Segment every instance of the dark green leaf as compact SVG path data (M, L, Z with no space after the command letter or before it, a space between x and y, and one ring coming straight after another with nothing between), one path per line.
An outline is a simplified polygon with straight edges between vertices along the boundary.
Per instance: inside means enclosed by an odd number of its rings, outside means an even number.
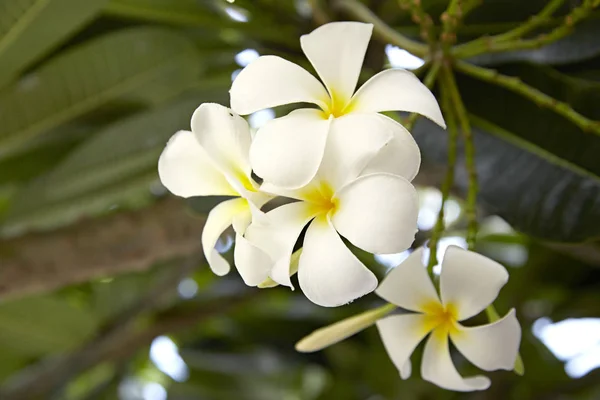
M44 0L5 0L0 3L0 33L0 84L1 88L20 73L23 69L39 59L79 29L96 15L108 0L64 0L60 1Z

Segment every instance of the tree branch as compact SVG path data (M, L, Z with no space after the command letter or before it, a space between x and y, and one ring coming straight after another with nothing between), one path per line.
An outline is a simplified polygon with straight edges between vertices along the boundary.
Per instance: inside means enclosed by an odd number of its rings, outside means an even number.
M347 12L360 21L371 23L374 25L374 32L380 39L406 50L413 54L423 58L429 53L428 47L422 43L413 40L399 33L393 29L371 12L371 10L356 0L339 0L334 3L336 7Z
M592 10L600 4L600 0L584 0L582 4L574 9L564 18L563 23L547 34L543 34L533 39L523 40L519 39L513 40L505 40L507 39L517 38L542 24L548 16L537 18L537 17L550 11L554 11L553 7L558 7L556 0L547 5L545 9L531 20L524 24L506 33L489 38L480 38L457 47L453 49L452 53L455 58L468 58L481 54L488 53L532 49L539 48L563 38L569 34L575 25L590 14Z
M100 277L147 269L155 262L190 254L200 249L200 238L204 223L204 218L195 218L186 211L185 204L179 200L170 198L140 211L118 213L106 218L83 221L67 228L52 232L32 234L0 243L0 298L13 297L50 290Z
M481 67L458 60L453 64L457 70L475 78L503 87L513 92L517 93L539 105L548 108L572 122L584 131L600 136L600 122L591 120L575 111L568 103L561 102L530 86L521 81L519 78L503 75L494 70Z

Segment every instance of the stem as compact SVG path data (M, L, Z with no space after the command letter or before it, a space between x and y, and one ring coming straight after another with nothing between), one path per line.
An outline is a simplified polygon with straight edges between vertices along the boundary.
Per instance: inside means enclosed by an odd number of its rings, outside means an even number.
M532 87L522 82L519 78L503 75L494 70L481 67L461 61L456 61L454 65L457 70L475 78L503 87L513 92L517 93L541 106L549 109L564 117L579 127L585 132L600 135L600 122L591 120L576 111L567 103L559 101Z
M561 4L555 5L556 0L547 5L545 9L536 16L532 17L535 23L531 20L523 25L512 30L502 35L495 36L491 38L480 38L473 41L457 47L452 51L455 58L467 58L486 53L531 49L539 48L563 38L569 34L574 26L580 21L588 16L594 8L600 4L600 0L586 0L579 6L573 9L568 15L564 17L563 23L548 33L529 40L508 40L505 38L512 39L517 38L542 24L548 16L547 15L542 18L537 18L548 10L554 11L551 7L557 7Z
M533 16L525 23L509 31L494 37L493 40L502 41L507 41L521 38L545 23L549 22L554 12L563 4L565 0L551 0L539 13Z
M424 58L429 52L427 46L422 43L413 40L397 32L380 19L374 14L366 6L355 0L338 0L333 4L340 9L344 10L359 20L374 24L374 32L380 39L404 49L417 56Z
M439 62L434 62L431 66L427 74L424 79L423 83L430 89L432 88L435 83L437 77L440 69L441 63ZM413 127L416 121L420 114L415 113L411 113L406 119L404 123L405 128L410 131Z
M452 110L450 96L446 87L442 85L442 108L444 112L449 134L447 156L447 167L445 177L441 188L442 196L441 206L428 245L430 252L427 269L431 277L433 277L433 267L438 263L437 256L437 249L438 243L445 229L444 215L445 211L445 204L449 197L454 181L454 176L456 160L458 131L455 116L454 110Z
M442 43L443 48L446 53L449 52L451 46L456 42L456 34L458 27L467 15L480 4L482 0L452 0L449 4L445 12L440 17L443 27L440 39Z
M408 9L411 13L412 21L420 26L420 35L425 42L429 44L430 50L434 49L436 41L435 34L435 27L431 16L423 10L422 5L420 0L398 0L399 6L404 9Z
M442 82L448 91L451 102L453 105L465 142L465 163L469 179L469 186L467 196L467 201L465 210L468 221L467 235L466 239L469 249L474 249L477 230L477 223L476 206L478 187L477 174L475 162L475 148L470 124L465 107L458 89L453 72L449 67L445 67L442 72Z
M312 10L313 17L315 21L318 25L322 25L327 23L330 22L330 19L323 7L322 8L321 0L308 0Z

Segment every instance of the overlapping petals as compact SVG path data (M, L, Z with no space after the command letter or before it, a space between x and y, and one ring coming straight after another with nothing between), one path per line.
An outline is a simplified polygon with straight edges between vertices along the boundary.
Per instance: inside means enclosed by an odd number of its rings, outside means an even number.
M377 322L383 342L392 360L403 376L406 377L405 365L415 347L429 333L429 338L426 343L421 368L422 378L446 389L460 391L484 390L490 385L489 378L482 376L462 378L451 361L449 339L467 359L477 366L488 371L500 369L509 370L513 368L518 353L521 331L513 309L504 318L487 325L475 327L465 327L459 322L480 312L494 300L502 286L506 283L507 274L502 266L483 256L455 247L450 247L443 260L440 282L442 294L440 301L421 261L422 251L418 250L386 277L376 293L393 304L417 313L388 316Z
M260 192L257 184L251 179L251 170L248 156L251 140L249 128L245 120L228 109L217 104L204 103L196 110L192 118L192 131L179 131L170 140L159 158L158 168L161 181L170 192L181 197L206 196L230 196L236 198L225 201L216 206L209 214L202 235L202 245L208 264L217 275L223 275L229 272L230 264L214 249L218 239L228 227L233 226L239 239L237 255L257 259L261 257L261 251L243 240L243 235L252 218L251 207L260 207L272 197ZM246 283L256 285L268 276L268 271L253 268L239 270Z
M337 306L345 304L374 290L377 284L376 276L356 258L343 242L342 236L357 246L371 252L399 252L408 248L414 239L418 211L417 207L418 201L415 189L404 177L383 172L363 174L363 172L388 144L394 140L398 132L393 129L378 129L372 132L369 140L352 128L362 128L380 123L382 116L357 114L348 117L349 124L340 120L333 121L334 126L328 137L324 157L314 179L299 190L283 189L268 183L262 185L262 190L299 200L295 203L285 205L265 214L261 221L254 221L247 230L246 238L270 255L273 266L270 275L273 280L283 285L290 286L290 256L301 232L308 225L298 266L299 286L310 300L322 306ZM393 161L388 166L392 169L399 169ZM411 158L418 164L418 155ZM411 166L406 170L413 170L419 166ZM349 136L353 140L343 140ZM400 165L406 160L398 160Z
M295 189L306 185L315 175L322 155L327 134L334 129L334 123L327 124L328 119L342 120L353 114L373 114L383 111L406 111L420 113L444 127L444 121L435 97L412 73L402 70L388 70L375 76L354 93L373 25L355 22L334 22L320 27L311 33L301 37L301 47L324 84L297 65L274 56L262 56L242 70L235 80L230 91L232 109L244 115L264 108L293 103L313 103L321 109L304 114L298 112L292 120L285 121L290 129L282 129L282 124L277 120L269 122L257 132L257 139L252 146L252 154L259 155L250 159L256 173L266 181L281 187ZM360 134L368 136L377 129L389 129L376 123L367 130L361 129ZM271 154L274 160L286 160L287 167L281 170L281 164L264 160L263 154ZM305 116L315 131L306 130L298 121ZM273 139L276 134L284 136L279 140ZM317 117L322 121L317 129Z

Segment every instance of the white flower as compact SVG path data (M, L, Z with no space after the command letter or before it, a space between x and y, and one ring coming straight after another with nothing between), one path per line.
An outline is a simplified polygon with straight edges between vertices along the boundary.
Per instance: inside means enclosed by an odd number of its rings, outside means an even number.
M298 275L300 286L308 299L321 306L340 306L374 290L378 283L375 275L360 262L345 245L340 236L363 250L373 253L393 253L405 250L414 240L418 210L417 194L410 182L418 170L420 159L418 149L411 136L401 125L383 116L372 114L368 115L350 115L341 120L330 133L321 165L314 179L301 189L282 189L268 183L263 184L261 190L301 201L284 205L254 219L246 232L246 238L270 255L272 267L270 277L279 284L290 286L290 258L295 244L303 229L308 225L298 266ZM393 142L397 144L393 153L387 153L387 146ZM361 134L366 130L370 135ZM394 171L397 175L386 172Z
M248 253L261 255L242 236L251 221L251 207L260 207L272 197L259 191L258 186L251 178L251 170L248 158L251 136L248 125L244 119L219 104L204 103L194 112L191 122L192 131L180 131L173 135L160 157L158 165L160 180L168 190L174 194L185 198L195 196L232 196L236 198L224 201L218 205L209 213L202 235L202 244L205 256L212 270L218 275L229 273L230 265L214 248L219 236L232 224L236 233L235 260ZM259 268L243 269L244 263L235 263L246 284L254 286L266 279L269 272Z
M294 111L285 117L269 122L258 131L250 152L250 161L255 173L266 181L285 188L296 188L304 186L315 176L321 162L329 131L337 129L344 119L351 115L358 120L383 111L403 111L420 113L445 128L444 121L435 97L412 73L401 69L386 70L373 77L354 93L373 25L355 22L334 22L322 26L300 39L302 49L323 82L324 86L311 74L296 64L275 56L262 56L243 69L234 81L230 92L232 109L242 115L278 105L303 102L316 104L320 109L302 109ZM351 131L358 129L347 123L344 128ZM360 132L366 135L372 134L373 128Z
M377 321L377 326L388 354L404 379L411 375L410 355L426 335L430 334L425 347L421 367L422 378L446 389L460 391L484 390L490 386L489 378L482 376L462 378L452 362L449 347L449 338L466 359L481 369L488 371L500 369L512 370L518 353L521 331L513 309L503 318L490 324L476 327L466 327L458 322L475 316L491 304L507 281L509 275L503 266L479 254L452 245L446 252L442 265L439 297L421 261L422 249L416 251L384 279L376 293L386 300L413 313L389 316Z

